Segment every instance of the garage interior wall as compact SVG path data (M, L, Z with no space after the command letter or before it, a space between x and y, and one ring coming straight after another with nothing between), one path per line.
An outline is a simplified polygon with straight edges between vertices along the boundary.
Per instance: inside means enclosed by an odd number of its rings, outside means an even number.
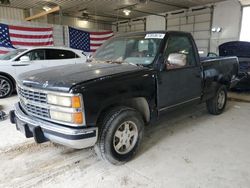
M29 26L29 23L34 23L34 25L38 25L35 23L39 22L41 24L37 24L39 25L43 24L46 25L46 23L54 25L59 25L59 16L58 14L54 15L43 16L42 18L37 19L30 22L24 22L25 15L25 11L22 9L8 7L0 6L0 20L12 20L15 22L20 20L22 24L27 23ZM82 21L75 17L63 16L62 23L62 25L68 25L81 28L99 30L110 30L112 29L111 24L105 24L93 22L86 22ZM39 13L41 10L34 9L30 9L29 13L32 15Z
M239 40L242 9L240 2L237 0L228 0L223 2L215 3L213 8L207 8L202 10L198 10L199 7L194 7L187 10L182 10L185 12L177 14L172 14L172 12L167 12L168 16L166 21L163 17L155 16L147 16L147 30L175 30L191 32L196 42L198 49L204 53L205 56L208 52L213 52L218 53L218 46L225 42ZM222 27L222 32L218 33L212 33L211 30L214 27ZM182 12L181 10L176 12Z
M213 52L217 52L218 54L218 45L219 45L225 42L231 41L235 41L239 40L240 34L241 25L242 9L240 2L237 0L229 0L227 1L221 2L216 4L214 10L213 18L213 22L212 26L215 27L220 27L222 28L222 32L218 33L212 33L210 43L212 53Z
M69 45L68 36L68 27L64 25L69 25L74 27L83 28L88 31L89 30L111 30L111 25L95 23L91 22L82 22L76 18L70 17L63 17L63 24L64 26L56 24L56 23L60 22L59 21L58 15L53 16L53 18L49 16L45 16L41 19L32 21L31 22L23 21L25 17L25 12L21 9L6 7L4 7L0 6L0 23L8 24L11 25L33 27L52 27L53 29L53 33L54 45L57 46L67 46ZM49 24L45 23L48 22ZM34 11L36 10L31 10Z
M24 20L25 15L24 14L24 10L20 9L7 7L1 6L0 7L0 19L5 19L20 20Z
M237 0L228 0L214 4L214 9L208 8L201 10L193 10L198 7L195 7L178 14L173 14L173 12L161 14L164 15L168 14L167 20L163 17L152 15L136 19L129 22L125 22L114 25L90 22L85 22L73 17L63 16L63 25L69 25L76 27L83 28L87 30L111 30L121 32L125 32L159 30L177 30L191 32L195 39L199 50L204 52L204 56L208 52L218 52L218 45L228 41L239 40L242 10L240 2ZM0 22L10 24L32 26L40 27L49 26L54 28L54 42L56 46L68 45L67 28L56 24L59 24L59 20L58 15L49 15L44 18L49 24L38 22L37 21L27 22L22 21L25 16L25 11L21 9L0 6ZM222 27L222 32L218 33L211 33L211 27ZM63 35L65 35L65 40L63 36ZM183 11L181 10L176 12Z
M154 15L146 16L146 25L144 29L143 22L136 22L132 21L128 23L118 23L118 25L112 27L113 31L124 32L144 31L146 27L146 31L161 30L173 30L191 32L196 42L198 49L203 52L202 56L206 56L208 52L213 52L218 53L218 45L228 41L239 40L240 27L242 11L240 2L237 0L229 0L217 3L212 5L208 5L205 9L198 10L202 7L194 7L187 10L181 10L173 12L167 12L160 15L168 15L166 20L164 17ZM211 30L214 27L222 27L222 32L218 33L212 33Z
M63 26L59 25L55 25L42 23L42 24L38 22L28 22L19 20L3 19L0 18L0 23L2 23L10 25L20 26L35 27L52 27L53 29L53 35L54 45L57 46L64 46L63 41L64 43L63 34Z
M88 29L103 30L110 30L112 29L112 25L110 24L99 23L92 21L87 21L79 20L78 18L74 17L67 16L63 16L62 20L62 24L71 26L76 27ZM48 23L52 24L56 24L59 25L59 15L49 15L48 18Z
M196 43L199 50L200 51L204 53L201 55L206 55L210 50L210 42L209 44L212 21L212 8L205 8L200 10L195 8L193 9L185 10L168 14L167 25L167 30L181 31L190 32L193 36L196 42Z
M112 30L115 32L121 33L128 32L145 31L146 27L146 18L142 17L142 18L135 19L130 21L119 22L117 23L113 23L114 25L112 26Z
M149 31L161 30L165 30L166 28L166 18L154 15L149 15L151 16L147 16L146 25L146 30ZM164 15L166 14L161 14Z

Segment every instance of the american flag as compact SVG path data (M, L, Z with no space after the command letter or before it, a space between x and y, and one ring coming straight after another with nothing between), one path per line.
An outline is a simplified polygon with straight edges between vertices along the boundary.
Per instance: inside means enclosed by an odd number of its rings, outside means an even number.
M36 46L49 46L53 45L53 29L51 28L42 28L28 27L16 26L8 25L0 23L0 54L4 54L14 49L18 48L22 48Z
M73 48L82 50L85 52L94 52L107 40L114 35L112 31L98 32L89 32L69 27L69 39L70 47Z

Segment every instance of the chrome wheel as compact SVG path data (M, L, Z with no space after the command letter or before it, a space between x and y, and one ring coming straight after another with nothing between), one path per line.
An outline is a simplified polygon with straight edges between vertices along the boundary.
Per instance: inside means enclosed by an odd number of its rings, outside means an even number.
M137 127L135 123L131 121L126 121L119 126L114 135L113 142L113 146L116 152L120 154L126 154L131 151L134 147L137 141L138 137L138 131Z
M8 81L8 80L3 79L5 78L0 78L0 97L4 97L8 95L10 93L11 89L11 85Z
M219 109L223 109L226 99L226 95L224 91L225 90L221 90L218 95L218 107Z

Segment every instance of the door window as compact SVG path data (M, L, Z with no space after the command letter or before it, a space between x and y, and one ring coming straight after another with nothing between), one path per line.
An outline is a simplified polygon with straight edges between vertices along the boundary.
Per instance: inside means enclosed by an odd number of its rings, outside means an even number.
M191 66L195 66L196 64L196 62L194 50L191 40L186 36L170 36L168 40L164 55L165 59L165 64L166 62L167 69L174 69L186 67Z
M46 52L46 59L51 60L64 59L68 59L79 58L79 56L73 52L72 51L64 50L51 49L47 49Z
M34 61L43 60L45 59L45 50L41 49L36 49L38 50L32 50L28 52L22 56L17 59L16 61L20 61L20 58L24 56L28 56L30 59L30 61Z

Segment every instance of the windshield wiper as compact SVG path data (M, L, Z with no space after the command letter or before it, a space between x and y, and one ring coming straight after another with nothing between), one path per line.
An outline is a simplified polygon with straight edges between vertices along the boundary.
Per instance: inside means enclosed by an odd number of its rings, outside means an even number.
M134 65L132 66L144 67L142 64L133 64L135 63L124 62L127 64Z
M120 64L124 63L124 61L120 61L112 60L106 60L105 62L112 64Z

